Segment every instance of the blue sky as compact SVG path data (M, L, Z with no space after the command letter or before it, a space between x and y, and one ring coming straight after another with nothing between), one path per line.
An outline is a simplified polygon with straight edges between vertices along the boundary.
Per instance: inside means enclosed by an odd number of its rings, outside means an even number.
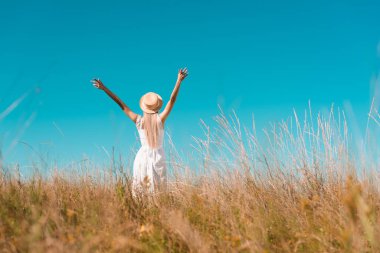
M108 161L105 150L115 149L126 157L138 145L134 126L108 97L92 87L89 80L98 76L134 110L139 112L138 100L146 91L160 92L165 102L169 98L179 67L188 66L190 74L183 84L176 104L166 126L180 150L188 150L192 135L201 135L199 124L201 117L209 124L218 112L217 103L227 112L234 108L243 122L249 122L253 112L260 130L271 122L290 116L293 109L304 110L310 100L314 110L324 110L332 104L343 107L348 103L352 106L358 126L363 126L369 107L371 92L371 82L379 73L380 1L141 1L3 1L0 5L1 50L0 55L0 114L20 97L26 96L15 109L0 121L0 144L6 162L30 163L40 155L52 160L62 162L79 161L85 156L100 162Z

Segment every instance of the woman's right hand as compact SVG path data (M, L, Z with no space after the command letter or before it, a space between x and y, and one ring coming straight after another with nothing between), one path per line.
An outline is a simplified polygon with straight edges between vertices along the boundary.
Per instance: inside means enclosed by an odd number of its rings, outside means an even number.
M182 81L187 77L188 73L188 71L186 67L184 68L179 70L178 75L178 80Z
M95 78L90 81L92 82L94 87L101 90L104 90L105 87L101 80L99 78L97 79Z

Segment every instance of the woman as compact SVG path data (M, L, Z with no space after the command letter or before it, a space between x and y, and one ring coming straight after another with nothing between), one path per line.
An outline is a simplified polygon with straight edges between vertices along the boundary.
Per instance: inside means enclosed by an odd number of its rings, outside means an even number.
M124 112L136 125L140 137L141 147L136 155L133 166L133 183L132 187L134 195L139 192L145 189L151 192L166 188L166 171L165 156L163 146L164 128L164 124L172 109L176 100L181 83L185 79L188 74L187 68L179 70L176 84L169 100L163 111L159 113L163 103L161 96L153 92L149 92L142 96L140 100L140 107L143 112L143 117L135 113L118 97L111 91L98 79L93 79L92 82L95 87L102 90L118 104Z

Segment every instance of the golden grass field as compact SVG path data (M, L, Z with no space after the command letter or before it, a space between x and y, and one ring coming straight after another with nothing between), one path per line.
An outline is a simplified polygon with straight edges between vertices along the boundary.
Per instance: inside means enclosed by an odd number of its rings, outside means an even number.
M32 178L22 179L16 169L4 166L0 171L0 252L290 252L380 252L380 204L378 163L376 150L368 142L363 142L363 153L356 149L343 113L335 110L323 118L320 114L313 118L311 110L305 113L305 120L299 120L296 113L292 118L274 125L264 133L268 137L263 141L258 141L254 125L249 127L241 126L235 114L227 116L222 113L215 118L217 127L211 128L203 123L204 137L194 139L193 163L185 162L172 147L167 157L170 167L169 183L167 191L152 195L146 194L133 198L131 192L131 179L128 166L113 161L109 167L99 170L88 165L74 171L51 170L48 176L36 172ZM375 111L370 116L371 125L377 126L380 115Z

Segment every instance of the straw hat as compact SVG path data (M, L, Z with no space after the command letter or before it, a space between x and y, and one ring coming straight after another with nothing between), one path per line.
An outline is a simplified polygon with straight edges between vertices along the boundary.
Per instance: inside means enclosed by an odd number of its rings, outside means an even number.
M142 110L146 113L151 113L149 114L157 113L160 109L162 106L163 102L161 96L153 92L148 92L141 97L140 102L140 106Z

